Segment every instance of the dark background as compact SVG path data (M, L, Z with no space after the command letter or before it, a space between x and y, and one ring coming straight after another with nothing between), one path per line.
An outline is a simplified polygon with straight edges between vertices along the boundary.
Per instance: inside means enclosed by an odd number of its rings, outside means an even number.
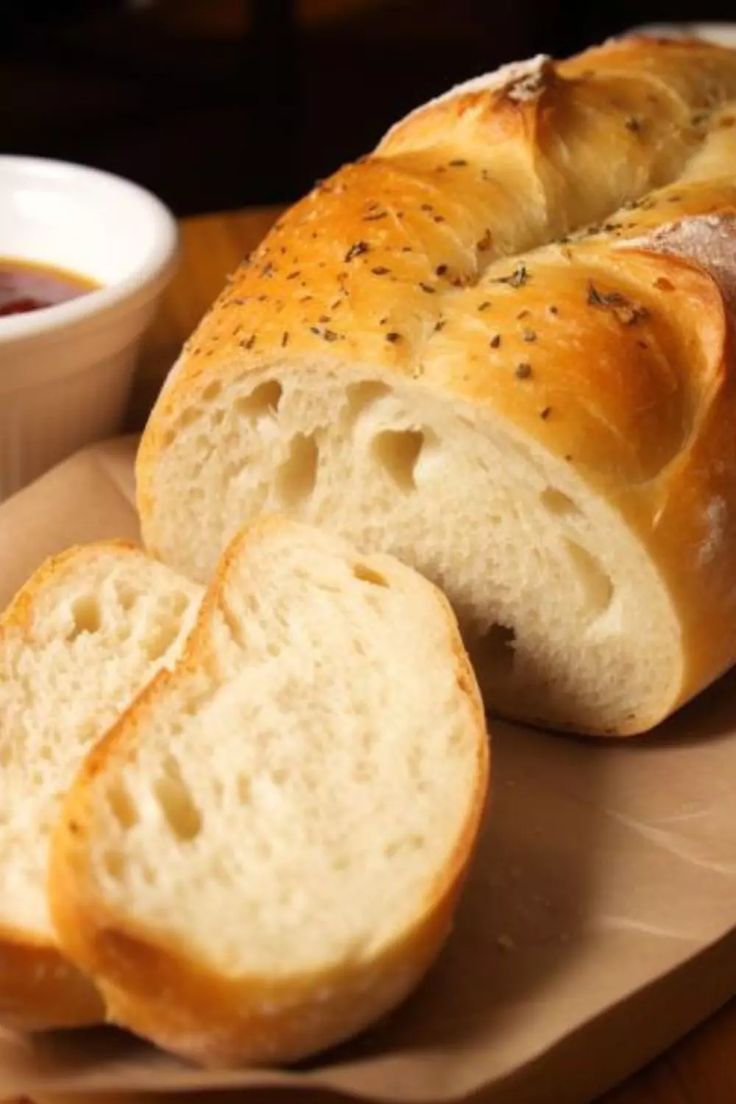
M85 162L130 176L156 191L180 214L292 199L341 162L368 150L401 113L455 82L540 51L562 56L637 24L682 19L736 20L736 3L621 1L580 5L531 0L0 0L0 147L5 152L37 154Z

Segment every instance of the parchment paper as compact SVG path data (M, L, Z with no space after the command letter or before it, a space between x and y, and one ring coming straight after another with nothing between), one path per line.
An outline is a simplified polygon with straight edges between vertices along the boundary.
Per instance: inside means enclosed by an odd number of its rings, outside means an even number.
M736 678L728 676L652 736L619 743L589 743L494 721L492 804L479 853L449 946L423 986L399 1011L359 1040L292 1071L197 1071L112 1028L26 1039L0 1033L0 1096L266 1087L321 1088L379 1100L448 1102L477 1093L496 1104L581 1104L655 1055L736 991ZM45 556L72 543L108 536L137 536L132 500L132 438L84 450L0 507L0 602L4 602Z

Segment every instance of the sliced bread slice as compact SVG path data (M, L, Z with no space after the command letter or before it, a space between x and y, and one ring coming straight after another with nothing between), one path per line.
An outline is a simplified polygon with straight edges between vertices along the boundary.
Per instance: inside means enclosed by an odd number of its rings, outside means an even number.
M336 536L279 519L260 522L234 540L220 563L183 657L172 673L162 672L87 759L65 803L52 848L50 892L53 915L63 948L103 991L111 1019L183 1056L208 1064L282 1063L320 1050L362 1029L402 999L424 973L446 937L458 891L476 838L487 785L488 749L480 696L449 605L433 585L389 555L359 555Z
M74 548L42 565L18 594L0 621L0 766L2 773L0 816L0 1024L24 1030L75 1026L103 1019L102 1002L93 987L60 953L48 912L46 893L49 834L58 816L60 800L88 750L159 668L172 662L194 620L202 590L128 544L113 542Z

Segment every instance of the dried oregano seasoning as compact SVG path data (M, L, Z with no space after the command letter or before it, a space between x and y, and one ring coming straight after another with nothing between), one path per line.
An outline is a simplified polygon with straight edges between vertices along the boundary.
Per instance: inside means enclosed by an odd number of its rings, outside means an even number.
M649 314L648 308L629 299L619 291L603 292L599 291L591 281L588 285L587 304L595 308L611 312L622 325L629 326L635 324L647 318Z
M340 335L333 330L325 327L314 326L310 326L310 331L317 336L328 342L333 342L339 339Z
M345 255L344 260L346 262L350 262L356 257L368 251L370 248L369 244L365 241L359 240L351 245Z
M531 275L528 271L525 265L521 262L512 273L506 276L496 278L491 282L505 284L515 289L522 287L531 279Z

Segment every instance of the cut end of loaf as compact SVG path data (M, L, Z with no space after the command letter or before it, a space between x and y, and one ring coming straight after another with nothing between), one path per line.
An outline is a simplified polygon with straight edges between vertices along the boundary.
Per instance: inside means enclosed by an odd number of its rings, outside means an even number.
M678 630L668 597L645 551L618 515L574 470L493 412L437 397L421 385L357 367L340 366L339 375L305 365L302 371L287 369L237 377L213 399L188 406L189 425L180 427L151 475L155 497L167 506L146 522L146 538L164 559L197 578L207 577L218 549L240 524L265 512L281 512L340 533L367 550L385 550L413 565L446 591L457 614L486 700L492 710L534 722L602 734L637 732L657 722L675 701L680 681ZM182 544L177 534L196 515L201 540ZM203 453L196 441L220 433L228 448Z

